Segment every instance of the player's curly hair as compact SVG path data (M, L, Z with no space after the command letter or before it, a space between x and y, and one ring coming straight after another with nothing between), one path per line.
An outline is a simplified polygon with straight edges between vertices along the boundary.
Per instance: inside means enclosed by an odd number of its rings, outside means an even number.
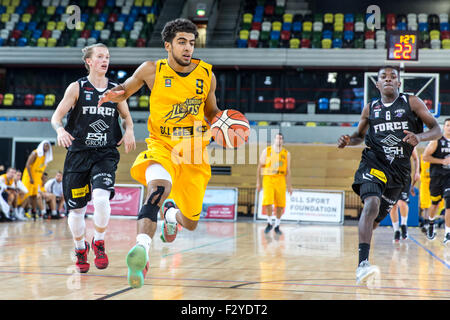
M191 33L194 34L196 40L198 36L197 26L194 23L187 19L182 18L178 18L178 19L173 20L166 23L161 33L162 39L165 42L172 42L176 35L176 33L181 32Z
M400 68L396 66L390 65L383 65L385 66L381 66L378 70L378 75L382 70L389 69L396 70L397 72L397 74L400 78Z

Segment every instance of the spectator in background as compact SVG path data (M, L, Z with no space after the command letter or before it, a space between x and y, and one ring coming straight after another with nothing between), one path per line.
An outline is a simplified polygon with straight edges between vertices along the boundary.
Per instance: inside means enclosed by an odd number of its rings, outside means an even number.
M25 186L21 180L22 176L22 172L20 170L16 170L16 175L15 173L14 179L16 187L16 192L15 215L17 219L23 221L28 220L25 216L25 210L28 206L28 197L25 195L28 193L28 189Z
M52 214L52 219L57 219L59 218L61 213L66 211L65 210L65 203L63 193L63 188L62 183L63 175L61 171L58 171L55 176L55 177L47 181L44 186L45 191L50 194L54 195L56 199L57 211L56 215L53 215L53 211Z
M14 207L16 200L16 190L14 177L16 173L16 168L9 167L6 172L6 173L0 176L0 183L2 191L2 196L6 197L6 201L9 207L9 210L2 210L7 221L15 220L14 213Z
M59 217L56 210L56 196L45 189L45 185L48 181L48 173L44 172L42 177L42 181L38 188L37 205L40 210L41 214L44 219L58 219ZM47 206L51 211L51 215L48 215L47 210Z

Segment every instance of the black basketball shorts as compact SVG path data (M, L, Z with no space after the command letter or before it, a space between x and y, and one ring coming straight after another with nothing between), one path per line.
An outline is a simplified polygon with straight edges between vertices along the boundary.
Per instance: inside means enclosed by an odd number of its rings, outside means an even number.
M103 148L90 150L74 152L68 151L65 159L63 177L63 191L66 203L69 209L84 208L91 199L92 190L98 188L111 191L110 199L114 198L115 171L116 173L118 163L120 159L120 154L116 148Z
M442 199L442 197L446 198L450 198L450 174L444 174L446 175L432 176L430 179L430 194L432 202L437 203Z

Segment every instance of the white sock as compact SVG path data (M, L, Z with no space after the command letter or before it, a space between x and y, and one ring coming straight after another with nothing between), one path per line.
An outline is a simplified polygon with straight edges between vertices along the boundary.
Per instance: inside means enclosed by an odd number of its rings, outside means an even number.
M272 217L273 216L267 216L267 221L271 226L273 224Z
M46 215L47 212L45 208L44 210L41 211L42 215Z
M395 233L395 231L399 231L399 222L398 221L396 222L392 222L393 227L394 231Z
M408 216L405 217L401 216L401 225L407 225Z
M450 227L449 226L445 226L445 234L450 233Z
M56 216L57 215L57 211L56 210L52 210L52 216Z
M176 215L178 212L180 210L172 207L167 210L165 216L165 220L169 223L173 223L171 224L177 223Z
M106 232L105 231L101 233L99 233L95 228L94 230L94 241L103 240L104 240L105 234Z
M152 240L149 235L148 235L144 233L140 233L142 234L138 234L136 238L136 244L144 246L144 249L145 247L147 254L149 251Z
M280 225L281 219L277 219L276 217L275 222L275 227L278 227Z
M74 240L75 245L76 249L81 250L87 249L86 248L85 243L85 239L84 237L80 240Z

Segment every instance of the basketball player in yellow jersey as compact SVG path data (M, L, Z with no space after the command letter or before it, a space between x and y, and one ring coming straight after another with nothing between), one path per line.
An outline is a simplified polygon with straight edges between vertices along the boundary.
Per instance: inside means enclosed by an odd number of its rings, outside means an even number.
M16 173L16 168L9 167L4 175L0 175L0 197L4 191L7 195L7 203L10 208L8 212L4 212L5 217L8 221L14 218L14 209L17 199L16 188L15 184L14 177Z
M27 160L25 169L23 173L22 181L25 186L28 190L26 196L30 198L30 201L32 209L32 216L34 220L36 220L37 198L38 192L38 188L41 183L43 174L48 163L53 160L52 150L50 142L45 140L40 143L36 149L32 151Z
M194 230L197 226L202 208L203 198L211 173L206 147L209 141L207 121L211 122L216 114L220 111L217 107L215 94L216 82L211 65L201 60L192 58L195 43L198 33L195 24L185 18L167 22L162 32L165 49L168 53L167 59L145 62L139 66L135 73L122 84L106 92L98 105L106 101L120 102L126 99L146 84L151 91L150 102L150 114L148 122L150 137L146 140L148 149L140 153L129 172L134 179L147 186L147 195L143 206L138 215L137 232L137 243L127 255L128 281L131 287L138 288L143 285L148 266L148 253L157 225L157 215L161 208L163 216L161 238L163 242L171 242L175 240L178 223L188 230Z
M267 233L273 228L272 215L272 209L274 206L276 218L274 230L276 234L282 234L279 228L280 220L286 205L286 186L290 195L292 194L292 190L290 168L291 158L290 154L283 146L284 138L281 133L277 133L274 138L274 141L272 145L264 149L261 155L257 170L257 191L260 192L261 188L261 175L263 176L262 183L263 194L262 207L263 211L267 216L268 224L264 231Z

